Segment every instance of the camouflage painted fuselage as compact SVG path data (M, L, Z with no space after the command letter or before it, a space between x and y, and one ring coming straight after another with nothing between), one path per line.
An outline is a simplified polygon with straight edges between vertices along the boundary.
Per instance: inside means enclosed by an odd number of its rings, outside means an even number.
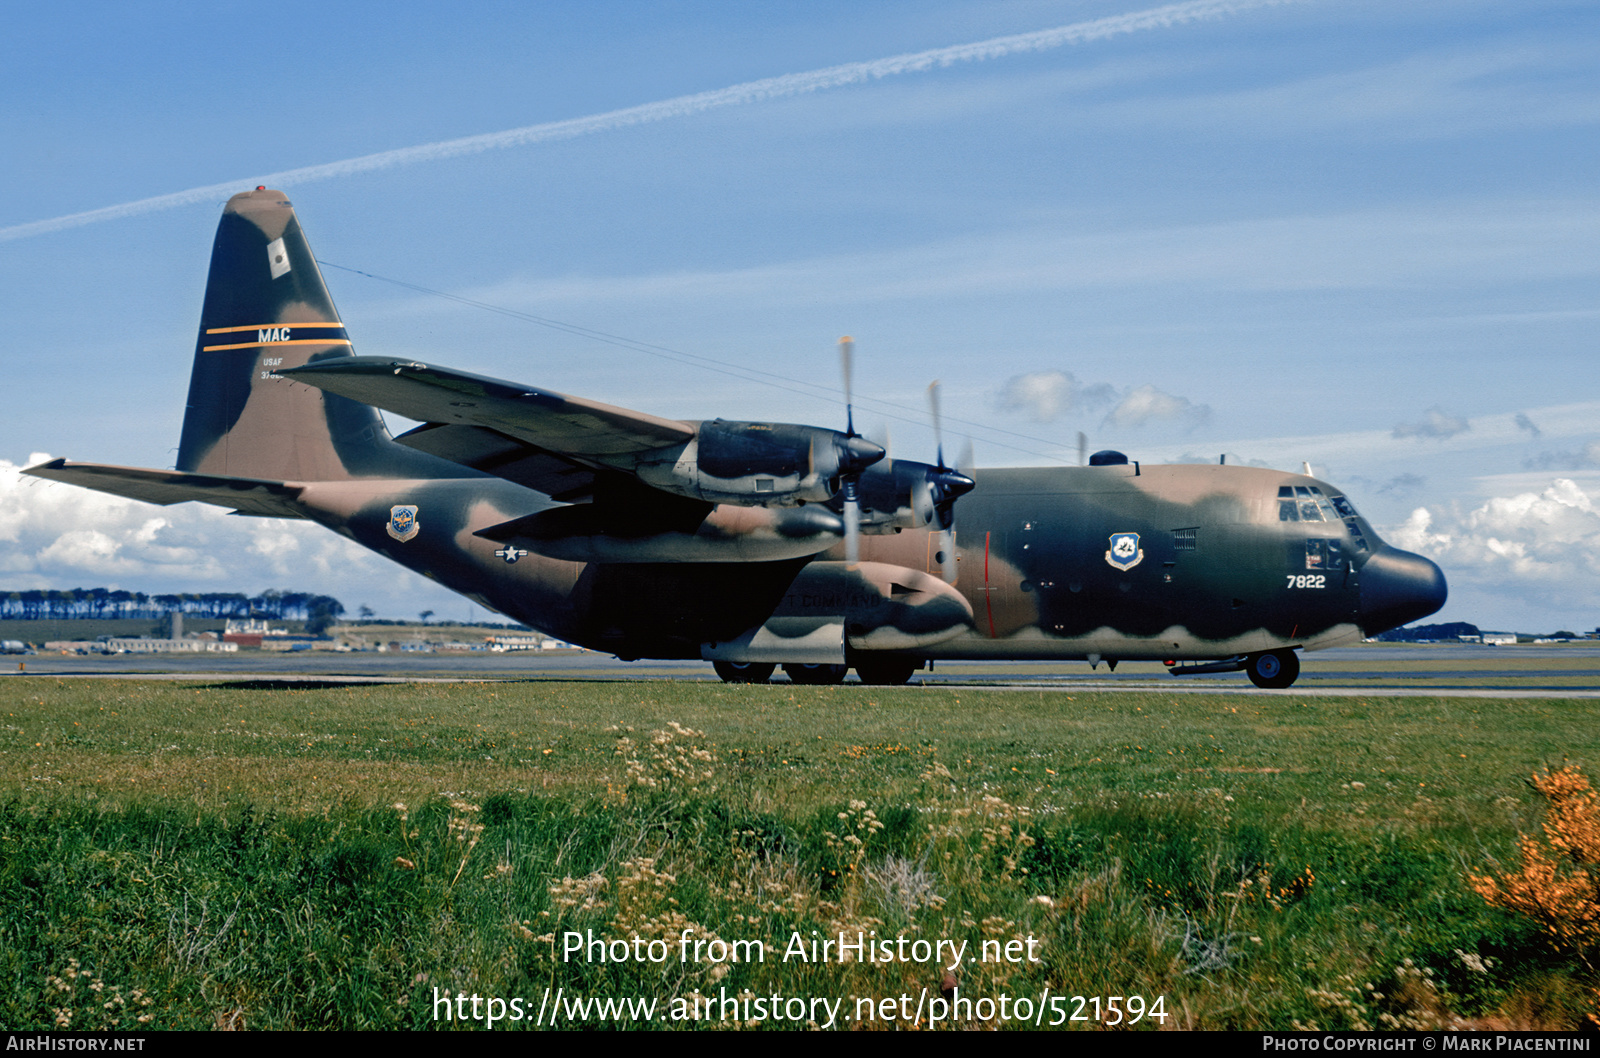
M1432 612L1442 600L1442 578L1410 556L1383 545L1362 518L1284 521L1280 489L1315 488L1330 499L1341 494L1313 478L1241 466L1118 466L975 471L978 487L962 501L955 588L968 613L930 591L883 592L832 555L780 562L582 564L515 552L473 533L551 506L549 499L493 477L308 485L300 497L308 516L470 598L553 636L625 657L701 658L706 644L725 642L772 619L843 623L850 654L872 649L871 633L891 622L918 631L917 594L935 594L923 631L954 633L923 646L890 645L886 652L921 658L1066 659L1208 659L1295 646L1316 649L1348 643ZM922 530L864 539L863 563L939 577L938 533ZM389 531L392 509L416 507L417 535L400 542ZM1138 536L1130 557L1113 562L1113 537ZM1379 586L1363 594L1364 570L1376 560L1370 574Z
M1293 665L1292 649L1334 647L1435 612L1445 599L1444 578L1430 561L1386 546L1338 491L1309 477L1247 467L1127 464L974 471L975 487L960 500L954 564L939 552L949 539L934 528L969 482L943 467L883 461L881 449L850 434L791 424L682 422L426 364L356 356L289 201L264 187L229 201L214 245L177 467L174 471L52 461L27 473L161 504L198 500L254 515L311 519L457 592L555 637L629 658L702 658L732 665L846 666L894 680L926 658L1259 659ZM858 472L864 533L859 563L846 564L840 481ZM374 403L427 423L398 439L390 437Z

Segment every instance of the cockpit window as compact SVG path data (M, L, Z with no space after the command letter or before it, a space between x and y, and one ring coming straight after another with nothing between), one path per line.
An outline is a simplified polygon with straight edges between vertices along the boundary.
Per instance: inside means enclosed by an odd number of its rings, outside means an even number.
M1370 550L1357 521L1353 517L1346 520L1345 524L1352 539L1354 548L1358 552L1364 552Z
M1354 506L1342 495L1326 496L1318 486L1295 486L1283 485L1278 488L1279 522L1343 522L1351 540L1350 551L1357 554L1371 550L1359 524ZM1343 563L1342 549L1337 541L1330 540L1323 544L1318 543L1308 544L1307 568L1340 568Z
M1299 507L1300 521L1316 522L1324 520L1318 502L1318 496L1314 495L1312 488L1304 486L1294 486L1294 492Z

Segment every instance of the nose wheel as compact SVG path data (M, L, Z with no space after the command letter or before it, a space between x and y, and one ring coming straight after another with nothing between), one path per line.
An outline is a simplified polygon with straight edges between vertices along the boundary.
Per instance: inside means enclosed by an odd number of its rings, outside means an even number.
M1290 687L1298 678L1300 667L1298 658L1293 650L1280 650L1251 655L1246 660L1246 671L1252 683L1259 688L1278 689Z

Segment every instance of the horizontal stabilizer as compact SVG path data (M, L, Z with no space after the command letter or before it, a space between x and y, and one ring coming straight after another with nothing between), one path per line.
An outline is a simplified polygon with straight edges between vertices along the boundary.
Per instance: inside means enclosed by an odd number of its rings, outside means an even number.
M24 469L23 473L163 506L189 501L196 501L233 509L237 514L285 518L305 518L296 501L301 491L300 486L276 481L87 463L72 463L62 458Z

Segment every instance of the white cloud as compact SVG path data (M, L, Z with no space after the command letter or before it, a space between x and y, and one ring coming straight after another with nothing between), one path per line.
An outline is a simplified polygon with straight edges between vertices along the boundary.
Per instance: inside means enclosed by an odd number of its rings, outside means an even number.
M1152 421L1183 421L1192 427L1205 421L1210 415L1209 406L1195 404L1187 398L1166 393L1147 383L1130 390L1122 400L1105 418L1104 424L1119 427L1137 427Z
M1384 534L1394 545L1433 557L1453 583L1458 579L1486 592L1527 600L1559 614L1589 611L1600 605L1600 512L1591 496L1570 479L1559 478L1540 491L1493 498L1467 513L1417 508L1403 524Z
M1116 399L1116 390L1108 384L1101 383L1085 386L1069 372L1054 370L1012 376L1006 383L997 400L998 410L1010 412L1019 411L1027 413L1033 421L1041 423L1050 422L1065 414L1086 406L1101 406Z
M1044 423L1052 421L1072 406L1074 380L1070 374L1058 371L1047 371L1014 376L1008 380L999 397L998 404L1001 411L1025 411L1034 422Z
M165 508L23 475L20 469L51 458L38 452L22 464L0 461L0 590L101 586L156 593L194 591L240 591L251 595L274 586L337 596L352 611L363 603L389 615L413 614L423 607L466 617L470 609L443 589L314 524L302 521L233 517L220 509L199 504L180 504Z

